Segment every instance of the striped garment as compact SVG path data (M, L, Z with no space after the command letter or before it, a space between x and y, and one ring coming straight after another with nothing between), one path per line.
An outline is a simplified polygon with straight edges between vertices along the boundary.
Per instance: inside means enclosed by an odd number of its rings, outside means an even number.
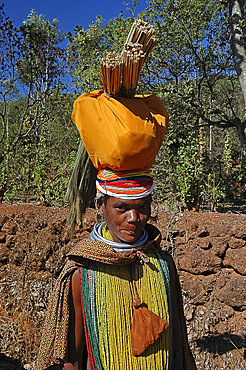
M142 355L136 356L132 356L131 339L131 329L133 310L133 293L128 268L126 265L120 267L115 265L110 265L94 262L90 269L81 268L80 271L83 302L83 312L87 346L91 369L130 370L156 370L161 369L165 370L169 368L170 336L170 332L169 327L162 333L158 339L146 349ZM134 263L137 289L143 304L147 306L149 310L169 322L169 314L168 299L166 287L168 284L169 279L167 266L163 266L165 270L163 271L157 257L153 254L149 254L150 262L149 264Z

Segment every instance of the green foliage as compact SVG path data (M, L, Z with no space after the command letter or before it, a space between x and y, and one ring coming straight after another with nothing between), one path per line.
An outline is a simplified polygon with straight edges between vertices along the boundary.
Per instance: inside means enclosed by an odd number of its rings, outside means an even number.
M179 193L179 198L181 202L187 205L190 209L193 207L198 207L200 198L201 185L203 174L203 160L199 146L198 135L195 135L193 131L193 133L186 137L185 141L180 143L180 146L177 153L178 157L178 162L176 167L177 179L176 177L177 185L177 189Z
M207 176L206 182L203 187L202 197L204 202L208 203L210 206L210 210L214 212L216 205L217 207L218 203L224 200L226 196L225 191L223 180L221 181L215 173L208 173Z
M7 161L3 161L0 165L0 169L2 173L0 180L0 188L5 182L6 186L5 199L9 201L18 200L26 201L27 199L32 200L41 201L47 204L63 203L66 188L72 169L73 158L70 153L76 152L79 136L76 128L71 121L72 104L74 100L74 96L70 95L63 95L51 94L46 104L47 108L50 107L50 113L42 124L38 133L38 141L36 131L34 131L17 143L13 150L7 154ZM22 104L22 99L11 107L15 113L17 107ZM14 138L16 125L12 125L10 133Z
M159 202L161 201L172 207L178 204L189 208L198 210L203 209L215 210L217 205L221 202L228 201L236 201L245 199L246 193L246 174L245 157L240 154L240 145L235 130L231 129L225 132L219 129L213 131L213 146L212 153L209 152L209 143L208 132L204 130L189 132L186 137L176 136L172 126L169 131L162 147L157 157L152 171L155 181L155 192L154 199Z

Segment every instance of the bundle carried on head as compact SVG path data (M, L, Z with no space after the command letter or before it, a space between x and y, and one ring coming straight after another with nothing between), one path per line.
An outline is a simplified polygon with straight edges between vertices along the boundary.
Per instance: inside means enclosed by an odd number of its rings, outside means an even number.
M105 93L111 96L119 96L132 98L134 97L141 69L150 52L157 42L157 40L154 35L154 27L139 19L135 20L129 33L121 54L108 53L105 59L102 60L101 65L103 86Z
M157 41L154 35L154 28L141 20L136 20L131 29L121 54L110 53L101 62L103 90L97 90L90 93L83 94L75 100L72 118L80 133L86 151L80 150L84 158L77 158L76 165L81 166L79 170L75 168L68 187L67 198L70 202L70 222L80 221L88 203L91 192L88 187L94 186L95 174L95 168L100 171L108 169L120 172L139 172L148 171L151 167L162 143L168 127L169 117L166 109L158 97L154 95L135 95L140 72L144 62ZM91 178L92 181L81 182L81 178ZM76 210L78 203L84 209ZM90 160L85 162L84 156L89 156ZM88 176L88 171L93 175ZM78 202L78 196L82 201Z

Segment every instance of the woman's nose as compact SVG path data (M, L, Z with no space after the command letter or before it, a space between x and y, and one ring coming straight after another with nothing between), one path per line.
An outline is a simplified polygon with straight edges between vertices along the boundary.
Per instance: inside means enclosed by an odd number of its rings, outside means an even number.
M139 216L138 217L138 212L136 210L132 209L128 211L127 214L127 221L130 222L135 222L137 221Z

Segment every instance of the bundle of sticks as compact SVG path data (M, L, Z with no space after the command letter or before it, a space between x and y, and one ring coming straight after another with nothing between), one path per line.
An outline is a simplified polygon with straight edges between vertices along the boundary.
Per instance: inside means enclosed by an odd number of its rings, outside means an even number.
M109 95L115 96L119 95L121 84L123 67L123 63L122 58L120 55L113 53L109 52L111 53L108 53L105 59L103 59L101 63L102 79L104 91Z
M139 19L134 21L122 51L121 54L108 53L105 59L102 60L101 64L103 88L108 95L115 96L134 97L141 69L145 61L152 49L156 44L157 40L154 35L154 27Z

